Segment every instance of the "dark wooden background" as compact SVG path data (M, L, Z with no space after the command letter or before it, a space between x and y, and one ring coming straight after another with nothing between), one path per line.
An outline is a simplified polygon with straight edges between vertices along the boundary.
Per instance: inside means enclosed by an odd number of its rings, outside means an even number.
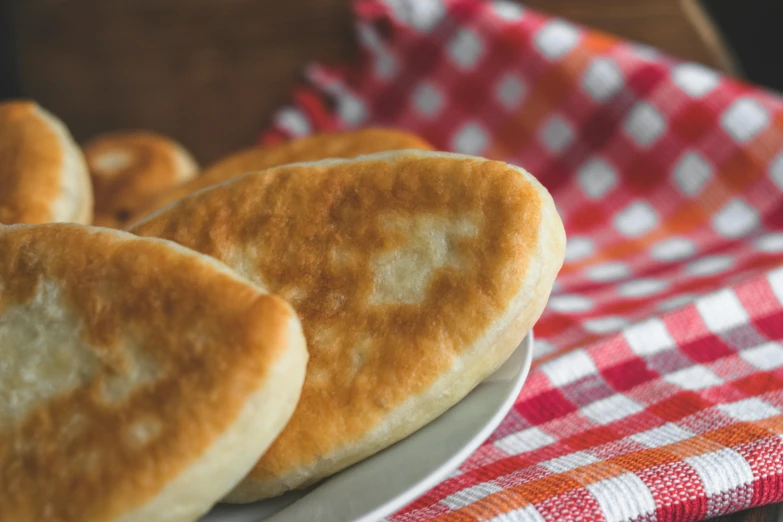
M283 100L286 92L307 58L339 59L352 56L351 19L347 2L243 0L25 0L12 3L17 93L34 98L64 119L79 140L109 129L135 127L152 128L180 139L204 161L253 141L271 111Z
M0 72L6 96L19 95L34 98L65 120L79 141L104 131L125 128L150 128L178 138L204 162L253 142L274 108L280 105L305 63L311 60L349 61L355 53L349 0L2 0L7 27L0 27L0 39L5 39ZM664 49L678 56L732 71L726 52L705 39L703 29L710 27L686 14L682 0L529 0L524 4Z

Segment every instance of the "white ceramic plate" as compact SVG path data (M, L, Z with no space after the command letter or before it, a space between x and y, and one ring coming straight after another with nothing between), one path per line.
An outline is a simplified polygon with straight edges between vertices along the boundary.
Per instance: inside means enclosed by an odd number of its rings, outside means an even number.
M442 481L481 445L497 427L513 405L527 376L532 360L532 333L527 336L505 364L461 401L431 423L400 442L303 492L296 492L258 503L238 506L220 505L202 518L201 522L295 522L302 521L343 522L350 521L373 522L391 514L414 500Z

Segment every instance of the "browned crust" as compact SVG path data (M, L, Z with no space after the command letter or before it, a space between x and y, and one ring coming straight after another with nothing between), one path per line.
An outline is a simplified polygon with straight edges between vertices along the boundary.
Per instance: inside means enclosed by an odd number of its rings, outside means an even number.
M50 520L73 522L110 520L154 497L165 485L202 454L234 421L250 396L262 386L268 371L288 345L288 325L294 312L280 299L266 295L211 261L161 241L140 240L125 234L72 225L0 227L0 282L3 286L0 311L29 302L44 280L60 287L69 310L83 321L83 340L99 367L86 385L42 403L14 425L0 427L0 502L3 520L19 522ZM132 363L127 344L139 342L143 355L153 360L158 376L154 381L138 386L121 403L107 401L103 388L109 380L125 377ZM144 445L134 444L127 436L128 427L136 421L155 422L161 430ZM24 350L26 346L0 347L4 350Z
M201 176L160 196L135 216L139 219L191 193L228 180L248 172L258 171L290 163L312 161L329 158L352 158L362 155L391 150L411 149L432 150L433 146L417 136L398 130L379 128L369 128L361 130L318 134L269 147L252 147L233 154L208 167Z
M120 228L124 227L129 219L148 205L154 198L195 177L197 170L196 162L181 145L171 139L156 133L142 131L107 133L84 144L84 152L93 184L95 205L95 224ZM101 161L109 155L127 154L128 162L117 169L105 169Z
M188 197L130 229L136 234L167 238L221 260L281 295L288 296L301 318L311 357L301 400L292 419L249 476L261 482L306 466L363 436L404 401L430 387L463 354L509 306L525 281L531 256L536 250L541 219L541 187L507 164L475 158L400 152L379 160L371 157L349 161L285 166L246 176ZM480 225L477 235L456 240L463 263L459 268L443 267L435 271L421 303L376 305L370 302L374 282L370 264L373 255L401 248L407 239L384 225L385 219L394 216L430 215L452 220L475 215ZM353 366L354 348L365 342L370 342L360 367Z
M53 127L43 116L35 103L26 101L14 101L0 104L0 223L8 224L23 223L45 223L53 221L52 205L61 195L60 189L64 175L65 153L64 146Z

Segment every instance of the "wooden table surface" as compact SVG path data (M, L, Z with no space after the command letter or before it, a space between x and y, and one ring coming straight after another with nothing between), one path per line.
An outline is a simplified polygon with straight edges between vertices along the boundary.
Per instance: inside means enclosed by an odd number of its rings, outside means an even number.
M79 141L109 130L144 127L162 132L182 141L204 163L253 142L275 108L282 103L308 61L347 62L356 56L349 0L288 0L281 2L250 0L69 0L27 0L6 3L5 49L11 49L0 57L0 74L7 92L36 99L65 120ZM724 44L694 0L647 0L638 3L625 0L526 0L525 5L665 50L675 56L703 63L732 74L739 70ZM777 506L751 510L715 519L724 522L763 522L777 520Z
M711 519L716 522L777 522L780 515L780 510L779 505L772 505L743 511L736 513Z

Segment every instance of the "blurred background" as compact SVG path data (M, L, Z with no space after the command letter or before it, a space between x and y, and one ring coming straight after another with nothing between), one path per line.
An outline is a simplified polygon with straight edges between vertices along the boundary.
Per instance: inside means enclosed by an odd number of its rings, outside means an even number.
M273 110L285 102L304 65L310 61L345 62L355 57L350 0L101 0L0 0L0 99L29 96L62 118L80 142L106 130L144 128L159 131L181 141L204 163L254 142ZM522 4L664 50L677 58L699 62L772 89L783 90L783 69L779 66L783 40L779 26L783 16L782 0L530 0Z

